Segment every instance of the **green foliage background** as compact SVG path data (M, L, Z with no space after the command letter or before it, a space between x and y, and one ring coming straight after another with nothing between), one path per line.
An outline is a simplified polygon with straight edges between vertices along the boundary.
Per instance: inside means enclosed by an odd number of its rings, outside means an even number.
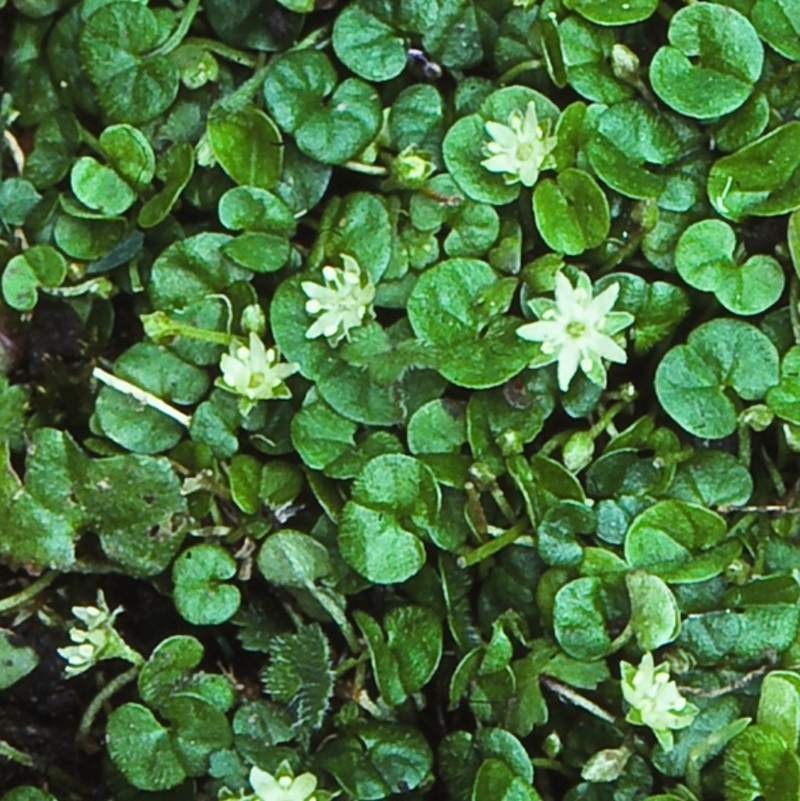
M800 443L800 0L699 2L578 0L187 0L0 0L4 143L0 165L0 338L5 376L0 386L0 582L0 705L8 712L0 737L2 801L212 799L224 788L246 794L252 765L274 773L284 760L342 799L786 801L800 797L800 531L796 505ZM536 367L541 351L515 334L537 299L550 297L556 272L590 275L597 293L617 283L617 310L636 318L624 335L629 362L611 366L606 388L578 373L565 393L557 388L555 366ZM232 337L247 337L241 314L254 305L263 311L265 341L300 370L287 381L292 398L259 402L248 415L215 379ZM619 666L653 651L700 712L667 752L648 729L626 723ZM305 335L312 322L300 284L353 257L376 287L375 314L337 347ZM55 648L66 644L71 605L93 603L99 588L125 609L117 628L146 661L128 671L108 661L67 685ZM531 103L557 140L551 163L531 189L484 169L486 122L504 123ZM401 168L410 149L427 159L433 174L411 181ZM168 404L160 409L108 383L111 374ZM23 735L29 717L50 721L39 740Z

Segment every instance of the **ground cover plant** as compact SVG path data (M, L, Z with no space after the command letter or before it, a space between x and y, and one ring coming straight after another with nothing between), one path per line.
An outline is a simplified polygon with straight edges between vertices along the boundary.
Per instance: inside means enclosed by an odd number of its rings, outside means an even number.
M0 0L2 158L0 167L0 801L327 801L430 800L477 801L796 801L800 795L800 524L796 506L800 430L800 0L541 0Z

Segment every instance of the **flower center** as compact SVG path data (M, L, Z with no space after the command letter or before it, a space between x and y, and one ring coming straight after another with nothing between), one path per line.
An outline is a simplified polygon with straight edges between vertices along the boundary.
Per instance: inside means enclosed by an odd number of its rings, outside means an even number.
M521 162L533 161L536 155L537 143L535 142L523 142L518 145L517 150L517 159Z
M585 335L587 329L585 324L581 321L573 320L566 324L566 331L569 336L576 339Z

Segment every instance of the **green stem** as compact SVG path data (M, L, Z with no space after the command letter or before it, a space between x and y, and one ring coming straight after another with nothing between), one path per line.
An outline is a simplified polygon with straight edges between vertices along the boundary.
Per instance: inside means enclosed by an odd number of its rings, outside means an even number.
M199 9L200 5L200 0L190 0L182 13L181 18L177 27L164 43L154 51L151 55L166 55L170 53L178 47L186 36L193 20Z
M137 678L142 666L143 662L133 665L130 669L119 675L109 682L92 700L84 712L79 725L77 737L79 743L83 746L87 742L92 726L103 704L124 686Z
M46 573L37 579L24 589L12 595L0 600L0 614L8 612L23 604L38 594L49 586L58 576L58 571L52 571L54 572Z
M35 760L27 754L13 747L5 741L0 740L0 756L28 768L35 768L36 764Z
M790 280L790 290L789 305L791 325L795 343L800 344L800 283L795 275Z
M739 421L737 428L738 442L739 460L743 466L749 469L751 462L752 453L751 442L751 430L749 425L745 422Z
M348 161L340 166L342 166L352 171L367 175L378 176L384 176L388 175L388 169L380 165L368 164L356 161Z
M457 563L460 568L466 568L477 564L512 544L524 533L527 526L527 521L520 521L502 534L495 538L485 542L479 546L467 553L463 554L458 557Z
M539 678L541 683L547 688L553 692L563 700L594 715L601 720L610 724L615 724L616 718L604 709L575 691L574 689L558 680L546 674L540 674Z
M139 401L145 405L169 417L188 429L191 424L191 417L178 410L151 393L138 387L123 379L117 377L98 367L93 367L92 376L102 383Z
M530 59L519 63L502 74L498 80L498 85L502 86L507 84L526 72L538 69L542 66L542 60L538 59Z
M192 45L213 53L228 60L246 67L255 68L257 65L257 59L244 52L216 40L200 37L189 37L184 40L187 46Z
M161 341L180 336L195 340L229 347L235 339L231 334L224 332L207 329L195 326L175 320L162 312L141 315L141 320L144 326L146 334L155 341Z
M619 636L612 641L609 647L609 653L613 653L622 648L634 635L634 629L630 620Z
M358 656L344 660L334 669L334 674L337 679L344 675L352 669L356 668L365 663L369 660L369 654L365 652Z
M534 758L530 760L534 768L554 771L571 778L573 775L571 771L556 760L544 758Z
M363 649L353 628L346 616L344 610L333 596L324 588L318 586L308 580L304 586L312 596L325 610L337 625L353 653L360 654Z

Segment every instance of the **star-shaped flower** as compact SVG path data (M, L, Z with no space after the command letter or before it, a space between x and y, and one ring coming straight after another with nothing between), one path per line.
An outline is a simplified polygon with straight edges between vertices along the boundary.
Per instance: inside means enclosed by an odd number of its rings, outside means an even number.
M349 340L351 329L361 326L366 319L374 319L373 301L375 296L375 287L354 258L346 254L341 254L343 269L327 266L323 267L322 275L326 285L322 286L310 281L304 281L301 285L302 290L309 299L305 304L307 314L318 317L305 333L308 339L325 336L331 346L335 347L345 338Z
M506 184L521 183L529 188L536 183L541 170L552 166L552 152L557 142L556 136L549 136L549 126L539 124L535 101L530 101L524 114L516 108L511 114L507 125L493 121L486 121L485 128L492 140L484 144L484 152L489 157L481 162L482 166L491 172L504 174Z
M254 766L250 770L249 780L257 798L261 801L314 801L314 792L317 786L317 778L311 773L307 772L294 777L285 762L281 764L275 776Z
M253 331L249 335L248 346L237 340L231 344L229 353L222 355L220 362L222 376L216 382L218 386L240 396L240 409L245 416L260 400L281 399L292 396L284 381L299 370L299 365L292 363L280 363L277 349L271 348L267 349L262 341Z
M540 320L521 326L516 333L524 339L541 343L540 354L531 365L538 367L558 361L558 384L562 391L567 391L571 380L579 368L597 385L606 386L606 370L602 359L618 363L627 362L626 352L612 337L631 324L635 318L628 312L611 312L619 292L619 284L612 284L597 296L593 297L591 280L582 272L575 288L562 272L555 275L555 301L541 298L531 300L529 304Z
M622 688L623 697L631 707L626 717L627 721L635 725L647 726L653 731L664 751L670 751L674 743L672 731L689 727L698 713L698 708L683 697L674 681L669 679L669 665L665 662L655 668L652 653L647 652L637 668L626 662L621 662Z

